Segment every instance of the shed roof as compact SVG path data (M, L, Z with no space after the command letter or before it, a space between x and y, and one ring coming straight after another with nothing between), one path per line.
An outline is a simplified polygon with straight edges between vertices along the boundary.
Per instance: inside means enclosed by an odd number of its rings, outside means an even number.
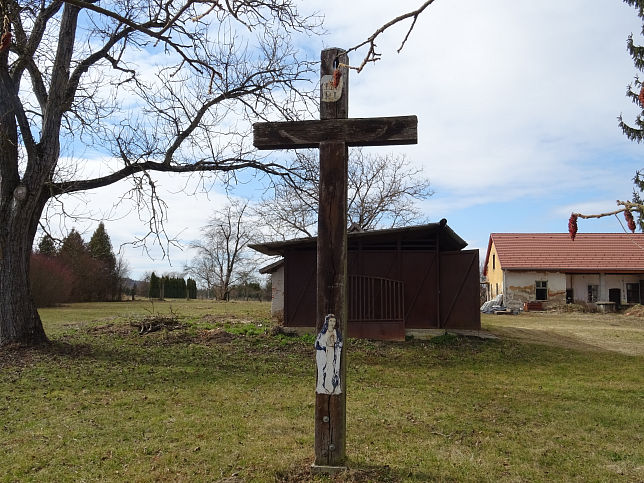
M281 259L260 268L259 271L260 274L269 274L274 272L278 270L284 263L284 259Z
M441 251L453 251L460 250L466 247L467 243L454 232L447 224L447 220L443 219L439 222L401 228L397 228L347 233L349 248L355 243L361 242L367 244L381 244L383 245L403 241L403 249L405 243L411 244L418 243L438 233L439 246ZM304 249L316 247L317 237L308 237L289 240L254 244L250 244L249 247L264 254L273 256L278 255L283 255L286 251L294 249Z
M489 240L484 271L486 275L492 243L495 247L498 255L498 262L502 270L541 270L586 273L608 272L617 273L644 273L644 234L610 233L579 233L573 242L568 233L492 233Z

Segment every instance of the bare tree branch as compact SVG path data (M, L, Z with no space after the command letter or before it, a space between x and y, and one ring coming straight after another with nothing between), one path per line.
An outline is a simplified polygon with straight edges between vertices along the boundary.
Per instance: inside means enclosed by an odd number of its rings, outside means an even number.
M363 70L367 63L379 61L382 55L376 51L376 39L389 28L403 21L412 18L411 24L397 51L399 53L402 51L413 29L420 14L436 0L426 0L419 8L410 12L401 15L389 21L376 30L369 38L353 47L347 49L347 53L357 50L368 44L369 48L367 53L358 67L344 66L355 70L359 73Z

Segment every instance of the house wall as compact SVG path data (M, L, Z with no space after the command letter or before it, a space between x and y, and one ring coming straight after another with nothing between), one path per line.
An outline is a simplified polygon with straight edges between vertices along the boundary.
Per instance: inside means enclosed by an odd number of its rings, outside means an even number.
M567 288L572 289L573 291L573 301L577 303L582 302L584 303L589 302L588 297L588 285L595 285L600 286L600 274L567 274ZM598 300L604 300L600 292L598 295ZM607 289L605 296L607 301L608 295Z
M550 307L566 304L566 286L567 278L565 273L557 272L544 272L530 271L522 272L521 271L505 271L504 302L505 306L512 309L517 309L522 308L525 302L536 301L536 281L547 281L547 300L542 301L544 307Z
M489 283L489 299L492 299L502 292L503 294L503 272L499 262L499 258L494 243L492 243L486 272L487 274L487 280Z
M284 281L285 279L284 274L285 272L283 263L280 267L271 274L272 288L271 315L283 322L284 312L284 289L285 285Z
M599 289L598 297L598 301L609 301L609 289L620 289L621 303L626 304L627 300L626 284L633 283L638 283L643 277L639 274L568 274L568 288L573 288L573 299L577 302L590 302L588 299L588 285L598 285Z
M521 308L525 302L536 301L536 281L547 281L548 293L547 300L543 301L544 307L551 307L566 304L566 289L572 289L574 302L588 302L588 285L598 285L598 301L609 301L609 289L620 289L621 303L626 305L627 299L626 284L640 282L640 279L644 279L640 274L567 274L560 272L547 272L529 271L525 272L513 271L505 271L504 288L504 304L509 308Z

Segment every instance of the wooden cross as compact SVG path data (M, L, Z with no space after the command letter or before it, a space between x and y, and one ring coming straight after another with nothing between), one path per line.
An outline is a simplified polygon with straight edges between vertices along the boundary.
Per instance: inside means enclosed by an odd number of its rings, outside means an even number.
M333 472L343 467L346 457L346 357L343 340L347 335L347 167L349 146L368 146L413 144L417 142L417 116L348 119L348 57L342 49L324 49L321 54L320 121L268 122L254 124L254 145L259 149L277 149L320 148L320 181L317 250L317 294L316 327L320 339L331 315L335 316L336 323L335 350L331 355L340 356L339 379L330 377L328 368L318 370L318 380L316 386L315 433L315 468L324 472ZM316 355L325 344L316 342ZM389 86L383 85L383 92L390 92ZM320 381L320 374L324 374L325 384Z

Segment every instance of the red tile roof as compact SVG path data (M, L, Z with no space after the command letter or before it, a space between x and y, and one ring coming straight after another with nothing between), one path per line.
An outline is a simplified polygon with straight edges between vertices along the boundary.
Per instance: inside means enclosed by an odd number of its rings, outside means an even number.
M492 242L496 248L500 267L505 270L540 270L574 272L598 272L631 273L644 272L644 234L608 233L578 233L573 242L568 233L494 233L490 235L485 266L486 273Z

